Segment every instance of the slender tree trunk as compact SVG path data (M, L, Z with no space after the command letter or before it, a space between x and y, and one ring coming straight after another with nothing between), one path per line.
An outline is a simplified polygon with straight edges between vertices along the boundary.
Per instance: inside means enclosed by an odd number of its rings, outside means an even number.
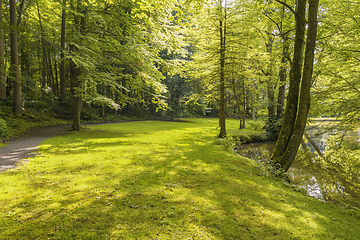
M316 144L304 130L304 135L305 137L308 141L314 148L315 150L319 155L319 156L323 156L323 155L320 149Z
M54 78L55 76L54 83L54 92L57 96L59 92L59 88L58 73L58 67L56 59L56 54L55 51L53 56L55 60L54 63Z
M276 163L279 158L284 152L293 133L293 129L297 113L298 105L299 91L301 79L301 74L303 63L303 54L305 38L306 12L306 0L299 0L296 9L295 14L296 28L295 33L294 54L290 74L290 84L287 97L287 102L282 126L276 143L271 157L271 160Z
M73 119L72 130L77 131L81 130L80 129L80 122L82 106L82 83L80 79L81 75L81 71L79 67L77 67L73 70L75 71L74 76L74 88L75 92L73 98L74 103L73 114Z
M74 88L75 93L74 94L74 101L73 118L73 122L72 129L76 131L80 131L80 120L82 108L83 85L82 77L85 73L83 67L78 65L75 69ZM87 12L87 9L82 10L81 1L79 1L79 7L82 14L80 21L80 34L84 36L86 33L86 20L85 20Z
M243 122L242 128L245 128L246 111L246 101L245 86L245 80L243 77L242 81L243 99L243 119L242 124Z
M5 57L4 50L4 36L3 29L2 24L3 26L2 13L2 0L0 0L0 98L1 100L5 100L6 98L6 89L5 74L4 55Z
M256 113L254 105L255 105L255 97L254 93L251 93L251 112L252 118L254 121L256 117Z
M64 57L65 43L65 37L66 17L66 9L65 11L66 4L66 0L63 0L62 13L61 33L61 41L60 39L61 50L60 59L61 57L60 70L60 101L62 104L65 100L65 94L67 86L65 74L65 61Z
M271 30L270 26L267 33L268 37L268 41L266 45L267 51L270 56L270 61L268 66L267 75L268 79L267 80L267 84L268 104L268 125L272 125L275 117L275 98L273 82L273 56L272 58L273 52L273 44L274 38L269 30Z
M55 85L53 71L52 63L51 58L51 51L49 47L48 48L47 56L48 58L48 81L49 81L48 85L52 88L53 92L55 92Z
M292 164L294 160L302 138L305 129L309 108L310 110L310 92L313 69L314 56L316 40L317 30L317 18L318 6L319 0L309 0L308 23L307 34L307 38L304 63L301 86L300 94L299 107L295 123L293 126L292 134L284 152L283 151L282 155L275 161L280 164L285 171L289 169ZM304 0L299 0L299 2L307 2Z
M232 88L234 96L234 97L236 104L236 110L240 111L239 112L239 117L240 121L239 128L242 129L243 125L242 123L243 119L241 109L241 104L239 99L238 96L236 89L235 79L236 78L232 77Z
M10 40L11 62L12 72L14 79L14 97L13 95L14 103L14 110L15 114L20 114L22 111L22 103L21 80L19 68L18 53L17 43L16 20L16 1L14 0L10 0Z
M220 102L219 111L219 120L220 132L219 137L226 137L225 113L225 61L225 49L226 37L225 39L226 33L226 22L224 23L221 15L221 19L219 21L220 29L219 27L220 37L220 97L219 104ZM220 7L222 7L222 1L220 0ZM225 22L226 20L226 13L225 15Z
M301 145L304 151L307 149L306 143L305 142L303 138L301 140Z
M38 2L37 0L36 2L37 10L39 23L40 29L40 33L42 49L42 80L41 85L43 89L43 91L46 86L46 72L47 64L46 51L44 37L44 33L41 18Z
M21 44L19 45L21 54L20 57L20 63L21 75L25 77L29 77L30 75L30 67L29 58L28 51L29 53L28 47L28 43L26 38L22 37L20 40ZM24 27L27 27L26 22L24 23Z
M279 73L280 82L278 98L277 103L277 107L276 118L277 120L282 118L283 117L285 101L285 88L287 76L287 66L286 68L287 61L289 54L289 42L286 38L283 41L283 49L281 65Z

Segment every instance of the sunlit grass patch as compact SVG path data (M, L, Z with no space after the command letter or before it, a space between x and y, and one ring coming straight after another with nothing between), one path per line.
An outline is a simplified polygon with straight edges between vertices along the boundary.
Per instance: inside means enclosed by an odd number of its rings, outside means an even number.
M258 176L258 171L250 161L230 152L225 152L222 146L217 143L218 119L191 119L191 122L164 122L152 121L88 126L84 131L54 138L43 143L41 147L41 157L36 157L19 168L5 172L0 175L0 239L130 239L305 239L327 239L331 238L356 239L359 231L358 219L349 215L340 208L332 204L325 204L309 197L280 182ZM236 120L230 120L228 125L235 124ZM343 230L337 229L340 223Z

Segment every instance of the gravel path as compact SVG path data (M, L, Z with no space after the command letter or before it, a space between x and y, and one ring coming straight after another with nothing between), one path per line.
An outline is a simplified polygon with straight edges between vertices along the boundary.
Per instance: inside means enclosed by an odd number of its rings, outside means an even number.
M37 154L36 151L40 143L49 138L65 134L68 129L69 129L69 125L59 125L57 126L53 126L41 128L33 129L29 131L21 137L17 138L10 142L7 146L0 148L0 172L4 171L8 169L16 167L18 163L20 163L22 159L31 157Z

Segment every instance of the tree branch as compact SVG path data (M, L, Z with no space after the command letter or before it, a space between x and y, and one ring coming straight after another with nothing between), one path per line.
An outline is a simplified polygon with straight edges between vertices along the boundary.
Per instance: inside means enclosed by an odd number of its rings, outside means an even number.
M284 5L285 6L295 15L296 13L294 9L285 2L283 2L279 0L274 0L277 2Z

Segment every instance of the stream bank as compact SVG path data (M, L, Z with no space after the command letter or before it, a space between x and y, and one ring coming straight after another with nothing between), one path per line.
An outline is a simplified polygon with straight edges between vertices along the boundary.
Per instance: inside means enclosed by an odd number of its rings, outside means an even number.
M292 183L305 190L307 194L322 201L332 201L358 208L360 207L360 131L337 131L335 128L330 131L320 131L321 129L314 128L308 132L312 139L320 149L324 156L319 156L311 144L307 142L308 151L304 151L301 147L292 166L287 172ZM236 152L241 155L261 163L268 161L273 150L275 142L262 142L254 143L244 144L237 148Z

